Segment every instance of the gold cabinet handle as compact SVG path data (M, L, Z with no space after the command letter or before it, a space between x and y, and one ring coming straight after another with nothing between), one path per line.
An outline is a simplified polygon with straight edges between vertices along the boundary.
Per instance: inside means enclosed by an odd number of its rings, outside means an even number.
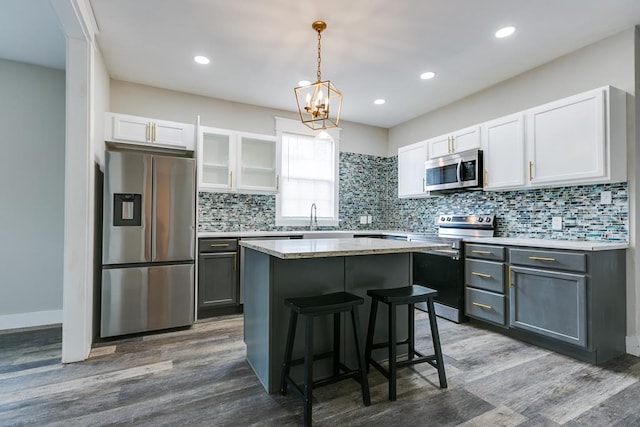
M474 275L479 276L485 278L490 278L493 277L489 274L482 273L478 272L473 272L472 270L471 274Z
M146 126L146 141L151 141L151 123L147 123Z
M276 175L276 191L279 191L279 175Z
M217 247L227 247L230 245L228 244L210 244L211 249L212 248Z
M473 250L470 252L480 254L491 254L491 252L490 251L478 250Z
M486 187L488 186L487 173L486 168L484 171L484 181L483 186Z
M508 281L509 287L513 287L512 278L512 268L510 265L508 268Z
M488 309L492 309L492 306L476 302L472 302L473 305L483 308Z
M233 173L231 170L229 173L229 187L232 187L233 177Z
M455 152L455 148L454 144L455 138L454 136L451 136L451 153L454 153Z
M533 163L532 161L529 161L529 180L532 181L533 175L532 171Z
M153 123L152 132L152 141L155 142L156 140L157 128L157 124L155 123Z
M554 258L547 257L529 256L529 259L533 260L542 261L556 261L556 259Z

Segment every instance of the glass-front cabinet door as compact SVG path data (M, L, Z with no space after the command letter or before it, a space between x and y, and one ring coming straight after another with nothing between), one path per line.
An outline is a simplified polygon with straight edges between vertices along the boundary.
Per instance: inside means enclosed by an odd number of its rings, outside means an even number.
M235 151L233 145L233 137L232 133L223 130L201 126L198 137L200 166L198 170L199 182L199 186L201 190L231 190L234 186L234 181Z
M272 194L277 193L279 181L277 166L277 140L276 136L246 133L203 126L199 126L198 139L198 191Z
M278 185L278 176L276 170L276 137L271 137L263 135L239 134L237 142L238 144L238 179L237 186L239 190L261 191L276 192Z

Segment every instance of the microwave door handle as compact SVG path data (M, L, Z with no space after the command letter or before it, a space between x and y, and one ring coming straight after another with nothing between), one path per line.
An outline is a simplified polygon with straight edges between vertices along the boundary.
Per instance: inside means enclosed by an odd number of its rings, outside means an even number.
M462 185L462 160L459 160L457 166L456 175L457 173L457 180L460 185Z

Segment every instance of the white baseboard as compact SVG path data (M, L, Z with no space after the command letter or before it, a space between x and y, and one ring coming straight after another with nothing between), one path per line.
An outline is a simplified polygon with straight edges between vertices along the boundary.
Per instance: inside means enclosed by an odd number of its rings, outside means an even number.
M48 311L21 313L6 315L0 315L0 330L16 329L57 324L61 324L63 316L62 314L62 310L52 310Z
M639 334L634 336L627 336L626 339L626 352L632 355L636 356L640 356L640 338Z

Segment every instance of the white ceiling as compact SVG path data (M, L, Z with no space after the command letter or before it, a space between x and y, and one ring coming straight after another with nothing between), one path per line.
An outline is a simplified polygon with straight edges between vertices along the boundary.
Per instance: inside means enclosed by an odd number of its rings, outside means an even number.
M315 81L316 61L316 34L310 24L316 19L326 20L328 27L322 36L322 78L331 80L344 94L342 119L384 127L390 127L445 105L570 52L640 23L640 0L323 0L90 0L99 28L98 40L111 78L250 104L293 111L296 107L293 87L302 79ZM60 68L64 67L64 58L60 59L60 46L65 47L48 0L2 0L0 19L0 57ZM508 39L494 39L493 32L504 25L516 25L517 33ZM198 54L209 56L213 62L206 66L196 65L191 58ZM419 73L433 70L438 74L433 80L420 80ZM380 107L372 104L375 98L385 98L388 102Z

